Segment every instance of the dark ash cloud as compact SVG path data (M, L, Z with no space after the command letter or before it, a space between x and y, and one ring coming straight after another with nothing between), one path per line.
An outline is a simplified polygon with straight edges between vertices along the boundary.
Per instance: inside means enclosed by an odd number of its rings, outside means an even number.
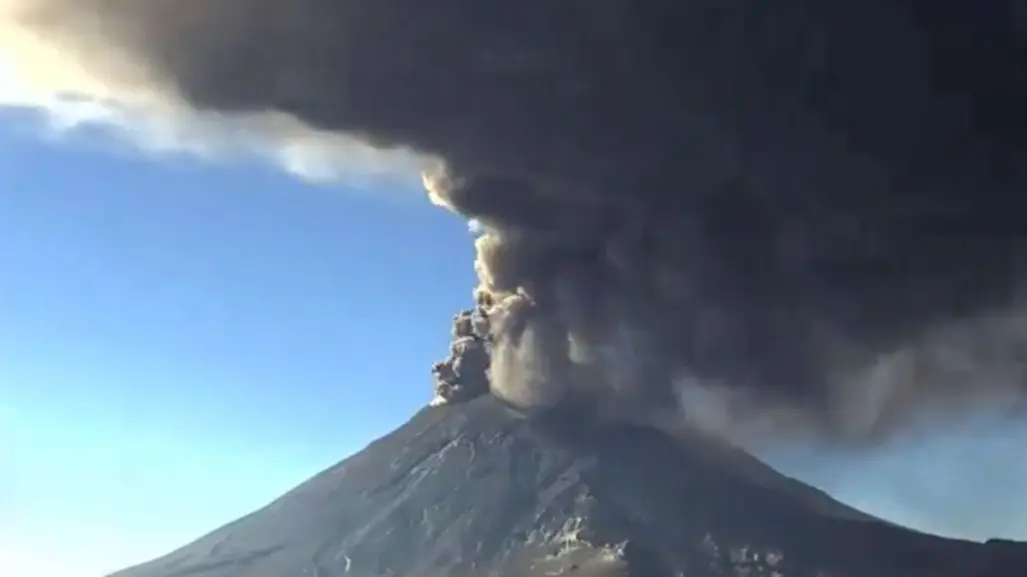
M983 403L1012 404L1023 395L1027 336L1016 305L1027 136L1027 49L1010 0L978 4L954 0L766 3L699 0L519 0L291 0L22 0L12 21L75 54L101 77L172 93L195 109L226 114L282 112L320 130L354 135L379 146L408 148L445 163L427 179L436 202L480 223L477 300L490 316L491 391L520 406L534 409L585 396L638 415L675 406L714 427L812 431L847 439L876 438L915 420L927 409L966 411Z

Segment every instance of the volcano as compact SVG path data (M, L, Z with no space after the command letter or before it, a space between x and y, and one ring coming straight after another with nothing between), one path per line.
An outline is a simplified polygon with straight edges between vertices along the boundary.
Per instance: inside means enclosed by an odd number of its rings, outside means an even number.
M671 435L647 426L588 424L563 416L522 418L488 395L464 404L424 408L407 423L261 509L163 557L117 573L110 577L251 577L615 575L650 577L762 576L773 577L989 577L1027 575L1027 545L999 541L979 543L930 536L886 523L839 503L822 492L780 474L743 451L697 434Z

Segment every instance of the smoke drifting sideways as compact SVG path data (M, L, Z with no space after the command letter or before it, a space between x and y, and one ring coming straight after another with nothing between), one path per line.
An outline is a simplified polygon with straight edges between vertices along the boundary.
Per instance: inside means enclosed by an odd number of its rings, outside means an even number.
M282 115L314 130L355 138L381 149L414 151L431 166L424 179L433 202L477 222L477 330L470 315L459 319L453 358L435 367L440 398L458 400L488 390L526 412L575 403L636 416L675 413L704 426L763 435L811 434L842 441L874 441L926 419L948 419L984 407L1017 408L1024 394L1027 322L1016 298L1023 267L1018 257L1027 132L1027 53L1011 0L975 4L954 0L872 0L856 3L677 0L520 0L7 0L0 32L18 31L76 65L109 98L141 93L203 114L240 118Z

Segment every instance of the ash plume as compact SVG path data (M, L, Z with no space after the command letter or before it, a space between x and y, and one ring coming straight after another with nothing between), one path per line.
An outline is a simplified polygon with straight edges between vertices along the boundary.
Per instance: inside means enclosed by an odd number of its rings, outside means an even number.
M847 440L877 439L925 417L964 413L985 405L1016 407L1023 394L1027 340L1015 289L1024 269L1017 257L1027 145L1027 59L1022 22L1012 0L973 4L955 0L840 3L679 0L589 0L500 2L487 0L10 0L0 11L0 34L26 38L62 63L42 75L52 87L233 118L288 117L306 129L356 139L381 149L411 151L432 165L425 178L431 200L478 223L475 303L488 325L487 335L461 325L451 358L435 367L438 393L454 400L488 390L528 411L570 402L638 416L678 410L703 426L744 431L814 433Z

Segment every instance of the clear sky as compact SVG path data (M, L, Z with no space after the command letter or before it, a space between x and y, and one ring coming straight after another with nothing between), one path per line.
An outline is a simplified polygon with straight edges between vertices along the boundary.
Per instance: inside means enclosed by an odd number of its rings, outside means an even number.
M450 316L469 302L472 282L470 238L464 222L426 203L419 191L390 187L357 191L341 186L314 186L265 163L213 163L192 157L145 154L91 131L53 139L20 112L0 112L0 575L7 577L94 577L161 554L258 507L404 421L430 398L428 368L447 349ZM1027 431L984 424L927 442L909 441L869 457L825 456L809 450L773 455L774 462L872 513L927 530L978 538L999 534L1027 539Z

